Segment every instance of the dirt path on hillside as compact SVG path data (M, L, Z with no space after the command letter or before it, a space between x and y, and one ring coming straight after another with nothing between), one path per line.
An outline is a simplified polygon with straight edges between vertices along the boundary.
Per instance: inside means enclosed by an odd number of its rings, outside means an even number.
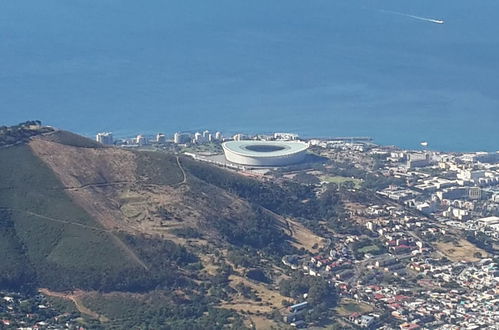
M106 229L90 226L78 223L70 222L70 221L53 218L29 211L18 209L10 209L11 211L20 212L26 213L26 214L40 218L50 221L55 222L71 225L78 226L84 228L103 232L110 233L111 233L111 231Z
M70 293L59 292L55 292L45 288L37 290L41 293L47 296L59 298L73 302L76 308L79 312L83 314L99 320L102 322L107 322L110 320L104 316L93 311L88 308L82 303L81 298L84 293L83 291L77 291Z
M79 186L67 187L61 188L64 190L76 190L89 188L100 187L115 186L124 185L128 185L137 183L137 181L117 181L113 182L109 182L93 183L86 184ZM57 189L59 188L54 188Z
M179 156L176 156L177 163L181 171L183 176L183 180L178 184L176 185L182 185L186 183L187 181L187 176L185 171L182 165L181 164Z

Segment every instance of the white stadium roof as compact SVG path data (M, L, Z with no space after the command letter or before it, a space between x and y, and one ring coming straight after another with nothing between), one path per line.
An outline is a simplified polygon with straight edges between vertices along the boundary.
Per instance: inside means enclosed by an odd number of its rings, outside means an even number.
M281 166L296 163L302 161L305 156L308 145L307 143L299 141L262 141L245 140L241 141L230 141L222 144L225 154L227 160L234 163L246 165L263 166Z

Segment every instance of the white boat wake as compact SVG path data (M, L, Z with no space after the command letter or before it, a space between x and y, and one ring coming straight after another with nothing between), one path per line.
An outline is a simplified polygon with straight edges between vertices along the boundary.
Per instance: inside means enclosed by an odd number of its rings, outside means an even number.
M437 19L424 17L413 15L403 13L394 11L386 10L380 10L381 12L395 15L412 18L415 19L428 22L439 24L443 24L446 22L443 20Z

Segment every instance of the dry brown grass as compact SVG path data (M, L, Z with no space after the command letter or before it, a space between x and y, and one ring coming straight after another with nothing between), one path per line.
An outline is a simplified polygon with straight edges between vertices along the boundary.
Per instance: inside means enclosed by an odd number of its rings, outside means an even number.
M306 250L312 253L316 253L321 246L323 239L319 236L315 234L298 222L290 219L286 219L287 223L286 227L290 229L289 233L293 240L292 243L295 247L299 249L303 247ZM317 248L313 248L314 245L317 245Z
M258 330L265 330L274 328L275 329L279 329L279 324L272 320L270 320L264 317L258 316L253 316L249 317L250 320L252 325Z
M34 153L53 170L73 200L106 228L110 230L115 230L153 235L160 235L181 243L187 243L186 240L179 239L167 231L180 227L190 227L202 230L207 239L214 231L208 219L227 216L233 218L241 213L241 221L244 214L251 212L248 204L218 188L195 184L193 189L189 184L173 185L145 183L144 178L139 175L137 153L117 148L80 148L42 140L31 141L30 146ZM169 218L162 218L160 210L166 210ZM166 167L164 171L175 170ZM194 188L196 193L191 193Z
M273 309L278 309L282 308L282 301L287 298L283 296L278 292L280 291L270 289L263 284L256 283L237 275L230 275L229 279L231 287L235 288L237 284L241 283L253 289L261 300L260 302L250 300L241 296L235 296L231 302L224 303L221 307L230 309L234 309L238 311L249 311L255 314L258 310L261 313L268 313L273 311Z
M210 276L214 276L218 274L218 269L219 267L214 264L214 256L204 254L206 255L201 255L199 256L201 261L203 265L203 271L210 275Z
M484 257L490 255L485 251L479 248L464 239L460 239L454 242L437 242L435 245L438 251L439 251L451 260L456 262L460 261L475 262L481 259L476 257L473 255L478 252Z

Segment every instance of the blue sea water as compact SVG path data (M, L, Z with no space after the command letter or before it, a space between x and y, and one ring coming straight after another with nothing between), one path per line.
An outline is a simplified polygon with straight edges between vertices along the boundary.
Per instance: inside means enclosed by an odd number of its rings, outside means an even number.
M30 119L39 119L51 125L89 135L106 129L120 135L204 129L220 130L227 133L289 131L306 136L372 136L380 143L416 148L425 139L434 149L458 151L499 149L499 1L495 0L300 0L197 0L14 0L0 0L0 124L11 124ZM409 17L398 13L445 20L445 24L438 24Z

